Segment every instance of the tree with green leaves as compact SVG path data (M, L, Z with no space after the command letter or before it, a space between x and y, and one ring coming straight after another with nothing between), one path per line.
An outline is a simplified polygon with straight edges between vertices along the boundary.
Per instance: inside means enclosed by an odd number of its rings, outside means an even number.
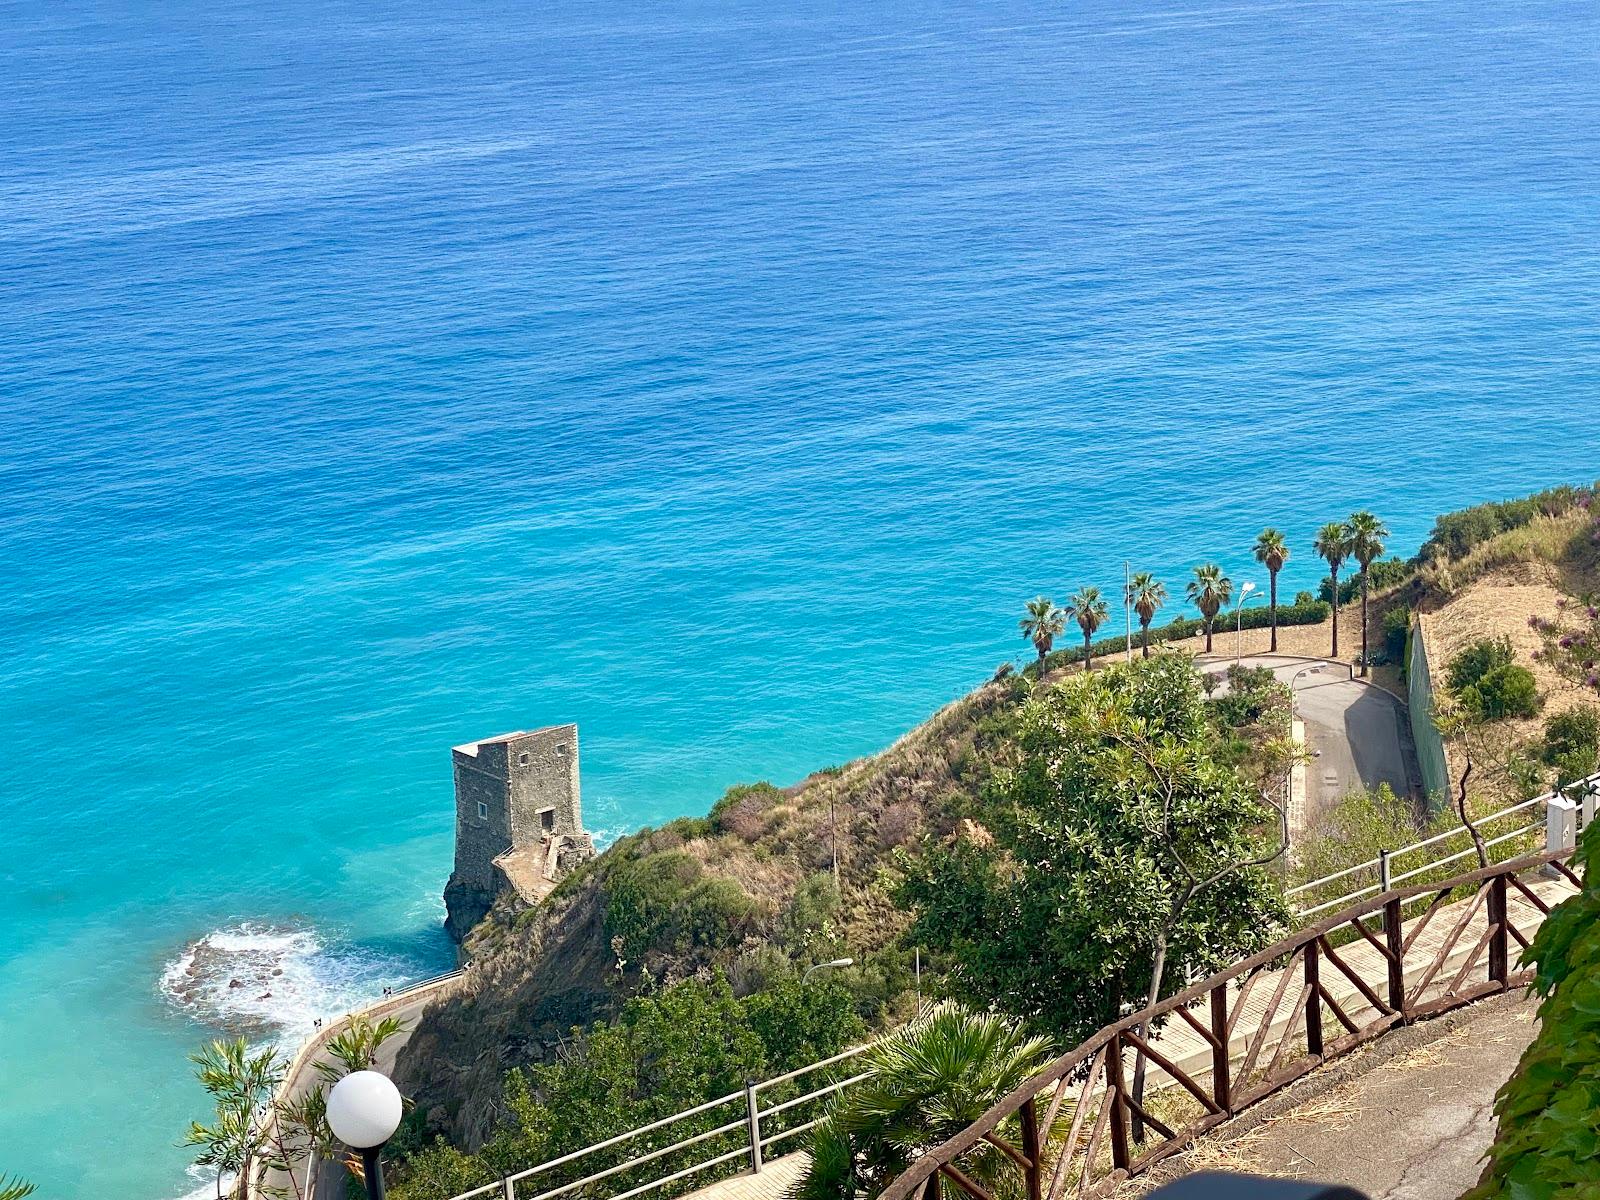
M1038 596L1025 605L1026 615L1018 623L1023 638L1032 642L1038 655L1038 677L1042 680L1045 674L1046 662L1055 638L1064 632L1067 618L1065 613L1054 605L1050 597Z
M1332 640L1331 657L1337 659L1339 653L1338 644L1339 590L1339 571L1350 551L1348 526L1343 522L1331 522L1323 525L1316 536L1313 545L1315 553L1327 562L1329 569L1332 621Z
M910 941L946 952L952 965L950 987L967 1003L1032 1018L1069 1045L1167 993L1170 983L1205 974L1269 944L1287 919L1279 891L1266 866L1284 853L1283 806L1211 757L1212 733L1193 660L1167 654L1078 676L1034 696L1019 713L1019 763L994 777L980 811L993 836L964 838L911 864L899 898L913 914ZM1292 753L1286 745L1263 747L1263 753Z
M1269 574L1270 638L1270 651L1276 652L1278 648L1278 575L1290 555L1290 550L1283 533L1273 528L1269 527L1262 530L1257 539L1253 551L1256 561L1265 566Z
M0 1200L21 1200L33 1194L35 1190L34 1186L18 1178L0 1176Z
M991 1012L975 1012L948 1001L929 1009L867 1050L851 1069L866 1076L833 1102L819 1125L812 1130L809 1145L810 1161L789 1200L851 1200L878 1195L922 1153L960 1132L1046 1064L1052 1048L1047 1038L1029 1035L1021 1021ZM1008 1161L995 1146L985 1143L963 1161L963 1169L980 1183L996 1184ZM1010 1130L1003 1125L995 1134L1004 1139Z
M1141 629L1141 656L1149 658L1149 631L1155 615L1166 602L1168 597L1165 585L1149 572L1139 572L1134 575L1127 585L1126 599L1138 616Z
M1086 586L1078 590L1070 599L1064 610L1065 616L1077 622L1084 637L1085 671L1092 670L1092 653L1093 635L1109 616L1108 605L1099 588L1094 586Z
M1389 528L1369 510L1359 510L1351 515L1348 522L1350 554L1359 563L1361 584L1362 637L1361 675L1366 676L1370 671L1368 616L1370 571L1373 561L1382 556L1386 548L1383 539L1389 536Z
M218 1040L191 1056L199 1082L214 1102L215 1115L212 1123L191 1122L183 1143L198 1150L194 1165L213 1171L216 1197L232 1196L244 1183L255 1184L266 1171L288 1171L287 1159L275 1153L265 1116L284 1075L284 1064L275 1050L252 1052L243 1038L227 1041Z
M833 971L804 980L802 971L787 965L768 977L766 986L741 999L719 970L708 979L688 978L627 1000L615 1021L574 1029L558 1060L515 1068L505 1075L499 1120L479 1150L467 1155L442 1140L420 1144L399 1164L390 1193L398 1200L440 1200L704 1103L707 1099L740 1090L748 1079L779 1074L831 1056L865 1032L850 990ZM728 1120L725 1109L713 1109L660 1134L658 1143L632 1141L540 1176L541 1188L554 1188L677 1140L709 1131ZM620 1191L703 1158L707 1150L701 1145L649 1166L613 1177L609 1183ZM779 1132L782 1121L769 1121L767 1133Z
M1214 625L1217 614L1231 600L1233 593L1232 581L1217 564L1205 564L1194 568L1194 577L1189 581L1186 591L1187 598L1201 613L1205 637L1205 653L1212 652Z
M198 1150L195 1164L213 1171L217 1197L248 1193L305 1200L304 1172L297 1176L295 1167L313 1153L329 1158L346 1154L326 1123L326 1091L347 1073L372 1067L381 1046L405 1028L395 1017L373 1022L357 1015L327 1045L313 1069L317 1084L296 1097L278 1096L287 1065L275 1050L252 1051L244 1038L214 1042L192 1057L198 1080L213 1101L215 1113L212 1123L192 1122L183 1143ZM285 1184L267 1182L281 1174Z
M1582 872L1583 888L1550 911L1521 960L1537 969L1530 989L1540 997L1537 1034L1495 1101L1498 1131L1480 1181L1461 1200L1513 1200L1600 1196L1600 1157L1595 1154L1595 1113L1600 1110L1600 872L1595 869L1600 850L1600 822L1586 828L1572 864Z

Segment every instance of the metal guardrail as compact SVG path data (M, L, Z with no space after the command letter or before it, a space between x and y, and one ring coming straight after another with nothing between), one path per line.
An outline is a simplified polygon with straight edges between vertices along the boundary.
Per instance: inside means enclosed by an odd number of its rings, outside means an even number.
M1302 919L1311 918L1387 891L1443 867L1476 856L1475 846L1416 860L1397 871L1397 863L1449 842L1470 839L1466 831L1459 827L1380 854L1379 856L1286 890L1285 895ZM1544 830L1546 851L1573 848L1578 834L1594 819L1600 799L1600 772L1562 789L1498 810L1473 821L1482 832L1511 817L1543 809L1539 816L1508 831L1493 830L1485 839L1485 848L1492 852L1496 847L1511 848L1507 844ZM1367 877L1372 881L1331 899L1298 908L1296 897L1312 895L1328 885L1347 878L1353 884ZM1580 793L1581 800L1571 800L1569 793Z
M821 1116L770 1135L762 1134L762 1121L805 1103L824 1099L865 1077L856 1075L763 1109L760 1093L857 1056L868 1047L859 1047L707 1102L455 1196L452 1200L497 1196L502 1200L556 1200L692 1147L745 1130L744 1144L609 1196L607 1200L628 1200L712 1168L743 1159L756 1174L763 1170L767 1149L814 1128ZM1374 858L1291 888L1285 893L1290 902L1344 879L1354 884L1369 875L1372 881L1335 898L1298 909L1300 919L1310 919L1389 892L1476 854L1474 847L1426 856L1468 835L1459 827L1385 852ZM1474 821L1482 829L1527 814L1513 829L1484 837L1493 863L1495 848L1516 850L1515 842L1543 829L1546 854L1572 850L1579 832L1595 818L1600 799L1599 772L1567 788L1498 810ZM537 1194L517 1185L550 1171L727 1106L730 1120ZM1582 800L1569 799L1569 792L1581 792Z
M1346 908L1144 1011L1129 1015L1047 1065L959 1133L919 1157L883 1191L881 1200L985 1200L1009 1194L1057 1198L1100 1197L1309 1073L1395 1028L1518 988L1533 977L1533 968L1516 969L1512 956L1527 945L1552 905L1525 877L1551 871L1576 888L1582 884L1565 862L1573 850L1564 847L1425 884L1390 890ZM1195 1055L1168 1057L1150 1029L1161 1020L1193 1037ZM996 1169L1018 1169L1021 1180L972 1179L970 1155L995 1150ZM1420 902L1423 915L1407 924L1402 912ZM1070 1129L1060 1136L1057 1118L1070 1118Z
M454 1196L451 1200L475 1200L492 1196L507 1200L556 1200L685 1150L743 1131L742 1144L610 1195L609 1200L629 1200L701 1172L741 1159L747 1161L752 1172L761 1172L768 1149L813 1128L821 1119L821 1115L770 1134L763 1133L763 1121L806 1104L818 1102L866 1078L862 1072L762 1108L761 1093L855 1058L870 1047L867 1043L767 1080L748 1082L744 1089L714 1099ZM542 1191L533 1192L528 1180L725 1107L733 1119Z

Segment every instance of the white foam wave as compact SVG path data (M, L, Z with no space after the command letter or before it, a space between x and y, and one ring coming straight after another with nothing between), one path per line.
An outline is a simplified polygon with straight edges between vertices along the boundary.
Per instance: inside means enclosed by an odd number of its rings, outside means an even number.
M158 985L166 1000L199 1022L254 1041L274 1041L286 1047L298 1044L314 1030L316 1020L338 1016L418 974L418 964L353 947L329 947L314 928L248 922L211 932L186 946L165 965Z

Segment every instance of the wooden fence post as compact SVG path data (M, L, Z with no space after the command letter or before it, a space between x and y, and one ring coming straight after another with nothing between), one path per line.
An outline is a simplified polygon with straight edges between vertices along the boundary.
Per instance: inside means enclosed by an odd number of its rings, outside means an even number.
M1031 1098L1023 1104L1020 1113L1022 1152L1028 1163L1025 1172L1028 1200L1042 1200L1041 1141L1035 1100ZM1066 1087L1064 1080L1060 1086Z
M1488 918L1493 927L1489 950L1489 975L1504 988L1509 981L1508 909L1508 886L1507 877L1504 873L1493 876L1488 902Z
M1388 951L1388 996L1390 1007L1405 1020L1405 988L1403 972L1403 940L1401 902L1397 898L1386 902L1384 910L1385 940Z
M1229 1053L1228 1022L1226 982L1214 986L1210 994L1210 1025L1212 1034L1217 1043L1213 1048L1212 1054L1214 1099L1221 1110L1232 1114L1231 1081L1231 1067Z
M923 1200L940 1200L941 1192L941 1178L939 1173L937 1169L928 1179L923 1190Z
M1321 1006L1318 942L1314 939L1305 945L1305 978L1307 994L1305 1002L1305 1021L1308 1052L1320 1058L1324 1054Z
M1111 1106L1110 1126L1113 1168L1126 1170L1130 1164L1128 1117L1129 1113L1124 1091L1123 1058L1123 1045L1121 1033L1112 1034L1108 1049L1106 1063L1107 1081Z

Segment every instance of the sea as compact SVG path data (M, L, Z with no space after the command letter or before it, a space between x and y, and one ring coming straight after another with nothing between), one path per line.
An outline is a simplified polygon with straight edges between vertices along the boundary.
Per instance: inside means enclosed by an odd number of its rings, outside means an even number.
M584 816L601 839L706 808L732 783L793 780L877 748L1029 648L1016 631L1024 600L1095 583L1115 595L1127 563L1180 584L1204 560L1253 579L1252 537L1270 523L1290 536L1285 592L1315 586L1314 529L1361 506L1387 519L1397 553L1414 553L1436 512L1600 474L1600 9L1587 2L1444 0L986 0L617 0L613 3L384 0L0 0L0 1171L32 1178L43 1200L166 1200L210 1189L177 1142L206 1106L185 1056L218 1035L291 1046L319 1017L451 964L439 896L451 863L451 744L553 722L581 725Z

